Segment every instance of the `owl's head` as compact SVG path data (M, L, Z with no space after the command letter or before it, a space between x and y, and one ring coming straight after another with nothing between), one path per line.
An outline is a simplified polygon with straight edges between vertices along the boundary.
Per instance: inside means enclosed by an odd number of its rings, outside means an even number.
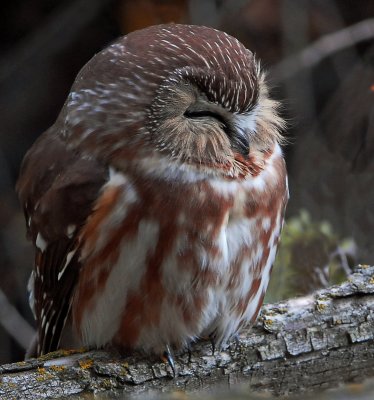
M252 53L237 40L223 32L211 28L198 26L170 24L154 26L128 34L98 54L82 69L75 82L59 119L62 134L71 146L89 150L119 168L145 161L155 169L160 163L202 171L205 173L232 177L245 176L249 171L255 155L266 154L281 138L282 121L277 114L277 103L269 98L263 74Z

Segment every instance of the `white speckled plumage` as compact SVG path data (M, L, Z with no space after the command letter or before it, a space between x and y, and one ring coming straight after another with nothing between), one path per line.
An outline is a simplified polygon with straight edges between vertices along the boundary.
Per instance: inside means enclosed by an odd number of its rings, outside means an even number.
M33 147L25 158L18 189L26 213L28 230L36 249L35 269L28 284L38 326L39 340L37 355L59 348L61 338L69 328L74 339L72 343L99 347L109 344L122 348L161 353L170 347L183 348L199 338L210 336L221 346L244 325L254 321L259 311L268 282L278 242L288 195L286 172L281 149L283 121L277 114L278 103L270 98L263 73L252 53L233 37L211 28L171 24L152 27L126 35L95 56L80 72L57 121ZM53 160L53 170L46 167Z

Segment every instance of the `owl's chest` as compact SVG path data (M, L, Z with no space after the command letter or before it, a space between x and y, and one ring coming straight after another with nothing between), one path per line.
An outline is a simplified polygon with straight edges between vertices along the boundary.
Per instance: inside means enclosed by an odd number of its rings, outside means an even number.
M269 228L270 220L258 207L255 213L248 213L248 195L238 184L232 192L223 192L205 182L198 184L171 186L161 184L133 187L129 181L125 181L119 186L108 187L104 192L96 207L96 212L86 225L82 258L87 260L85 268L99 268L103 265L113 264L118 265L124 270L133 268L139 276L145 271L153 271L154 276L162 275L167 282L171 276L176 275L176 281L181 270L193 274L200 270L214 271L223 276L232 265L249 252L257 253L259 242L267 241L262 233ZM138 265L130 268L134 263Z
M217 315L227 311L242 298L244 302L252 281L264 266L264 261L259 259L270 238L262 235L266 224L261 213L246 214L247 197L243 191L237 190L232 193L219 193L210 185L196 185L168 188L161 186L149 188L135 187L126 178L121 178L118 185L108 185L96 205L95 212L88 221L82 234L82 268L75 300L82 306L73 315L85 343L102 345L115 335L120 342L128 344L157 342L158 334L171 335L169 340L177 342L190 329L191 338L213 324ZM180 324L180 333L174 338L177 327L171 325L167 315L175 315ZM99 326L111 326L110 330L103 331ZM91 337L93 332L97 332L96 337Z
M176 191L163 198L155 196L149 203L148 209L145 213L150 220L158 221L159 227L157 241L153 249L155 256L150 267L159 270L167 287L177 288L184 285L186 281L202 277L205 283L220 286L225 286L236 268L249 270L252 264L257 262L257 257L270 240L270 236L263 233L270 229L270 218L258 207L255 213L248 213L247 206L249 200L245 190L238 185L231 193L220 192L210 185L200 185L186 190Z

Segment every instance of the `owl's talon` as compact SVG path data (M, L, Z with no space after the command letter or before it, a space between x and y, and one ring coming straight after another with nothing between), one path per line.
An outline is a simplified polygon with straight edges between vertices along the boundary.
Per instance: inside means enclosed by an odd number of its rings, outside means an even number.
M191 363L192 359L192 355L191 346L189 345L187 345L188 361L189 365Z
M216 348L216 339L214 334L210 334L212 335L209 335L209 340L211 344L212 356L216 355L215 354Z
M163 361L168 363L172 370L173 374L173 378L177 377L176 376L176 368L172 352L171 351L169 346L166 346L166 350L164 352L162 356Z

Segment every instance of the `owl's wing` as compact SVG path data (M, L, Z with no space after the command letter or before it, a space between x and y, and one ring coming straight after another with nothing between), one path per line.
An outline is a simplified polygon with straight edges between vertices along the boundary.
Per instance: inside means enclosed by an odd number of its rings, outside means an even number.
M57 349L65 323L69 314L72 298L73 290L77 282L80 267L77 237L80 229L89 215L101 188L107 178L107 170L93 159L84 158L75 151L68 149L63 141L55 134L52 127L37 140L25 157L17 184L17 191L25 213L28 238L33 242L35 249L35 265L29 281L30 301L37 322L38 332L38 341L37 356Z

